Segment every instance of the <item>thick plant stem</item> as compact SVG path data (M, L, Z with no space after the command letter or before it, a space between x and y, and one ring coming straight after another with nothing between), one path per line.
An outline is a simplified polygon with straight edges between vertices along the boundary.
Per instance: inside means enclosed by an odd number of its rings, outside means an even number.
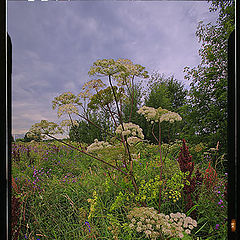
M124 136L126 149L127 149L128 157L129 157L130 167L129 174L133 184L134 188L137 193L139 192L132 170L132 160L130 152L129 147L126 136ZM123 130L124 130L123 122L122 120L122 116L119 108L118 103L116 96L111 80L111 75L109 75L109 81L111 88L113 92L114 98L115 100L118 113L120 122L121 125Z
M110 108L108 102L106 105L107 107L107 111L102 105L103 110L107 112L108 110L113 120L116 127L117 127L117 124L112 112ZM99 96L99 93L100 92L96 91L98 96Z
M107 103L107 107L110 114L113 120L116 127L117 127L117 124L112 112L108 104Z

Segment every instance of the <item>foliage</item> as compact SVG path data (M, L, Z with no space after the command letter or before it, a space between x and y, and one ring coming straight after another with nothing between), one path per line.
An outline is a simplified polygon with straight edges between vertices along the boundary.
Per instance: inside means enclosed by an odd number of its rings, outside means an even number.
M90 101L88 104L88 108L93 109L91 110L96 110L100 108L102 108L108 105L110 108L114 101L114 96L111 87L108 87L99 91L91 97ZM116 97L119 102L121 98L124 98L124 92L123 88L117 88L115 85L113 88L116 94Z
M139 201L136 197L146 197L147 208L158 207L157 198L158 200L160 178L159 171L159 155L157 146L151 145L144 142L139 143L130 149L133 154L133 167L135 171L137 184L139 184L139 194L135 194L133 185L129 176L124 177L118 171L102 165L88 156L81 154L77 151L64 146L56 142L49 142L14 143L12 149L14 155L12 165L12 175L16 184L15 189L21 189L17 192L13 190L13 196L23 203L20 209L20 218L17 226L21 226L19 233L19 239L35 237L36 238L43 237L51 239L65 238L70 239L82 239L87 238L98 239L104 236L109 239L146 239L146 231L156 232L158 224L145 222L148 218L140 211L144 216L144 223L140 218L135 216L136 223L131 222L132 218L126 217L135 207L140 208ZM183 233L183 239L206 236L210 234L217 238L226 231L226 215L227 201L225 195L226 175L218 173L219 182L211 191L203 184L199 189L199 198L193 202L199 206L196 208L198 225L195 230L184 226L184 220L181 228L190 230L192 234ZM168 220L174 219L177 211L181 211L181 201L186 201L182 198L175 202L171 200L178 192L182 194L182 186L189 175L181 172L176 160L172 159L176 154L177 143L171 143L175 147L170 147L164 162L163 175L163 198L167 199L163 202L161 214L165 215L170 214ZM120 165L124 156L124 146L117 144L108 149L100 149L95 152L95 156L106 155L106 161ZM143 225L151 224L152 228L147 228L141 231L137 230L139 220ZM169 232L165 232L165 237L169 240ZM79 148L79 143L69 143ZM29 164L31 158L34 158L34 162ZM130 224L134 224L134 228L129 228ZM207 167L200 170L204 172ZM174 221L169 223L171 227ZM25 223L23 220L25 215Z
M172 111L177 111L179 107L183 106L184 105L186 101L187 91L182 83L174 78L174 76L168 77L164 76L164 75L157 72L154 72L150 77L148 84L147 96L145 98L145 102L146 106L157 108L159 107L166 108Z
M193 143L203 142L212 148L219 140L223 152L226 151L227 142L227 56L228 38L230 34L234 29L234 1L229 1L217 0L212 2L212 7L210 10L215 11L219 8L219 17L217 22L214 26L210 23L206 25L200 22L197 30L196 35L202 44L199 54L201 58L201 62L198 66L191 69L187 66L185 69L186 74L185 78L190 81L189 104L184 107L183 115L185 125L183 131L188 135L187 139Z
M69 136L71 141L75 141L90 144L97 138L101 140L102 140L104 136L101 130L99 129L95 129L97 128L88 122L83 120L79 120L77 125L71 127L69 132ZM99 123L99 125L102 125L98 122L100 122L94 114L91 114L90 119L96 123Z
M186 204L185 207L185 211L186 211L190 210L193 206L194 205L192 197L193 194L196 190L197 183L200 184L202 183L202 178L200 173L197 169L197 171L193 177L194 166L194 162L192 162L192 157L189 152L188 147L185 140L183 138L183 144L177 160L178 160L181 171L188 174L187 179L187 180L184 185L184 195ZM196 211L192 211L191 214L192 217L196 217ZM198 195L195 197L198 198Z
M171 111L179 113L181 107L186 103L186 99L187 91L182 83L174 78L174 76L166 77L155 71L150 77L148 84L147 93L145 97L145 106L152 107L156 109L160 107L165 108ZM176 134L180 131L182 124L178 123L174 126L170 126L170 124L165 121L162 125L162 138L163 142L167 142L174 141ZM140 126L144 129L144 133L147 139L153 143L157 143L152 135L151 125L145 121ZM155 136L159 130L158 125L154 130Z
M54 142L42 143L30 142L36 146L28 145L14 145L13 152L14 174L28 182L33 187L28 190L36 194L36 198L28 202L30 206L26 216L31 222L31 229L21 229L20 236L35 234L42 229L41 236L51 239L55 239L62 235L65 239L82 239L86 238L97 239L102 237L118 239L141 239L148 238L175 239L179 238L192 239L197 232L191 231L199 222L201 234L203 226L201 221L210 221L201 214L208 211L202 205L208 197L213 201L219 200L218 204L223 204L223 200L217 195L215 185L211 188L209 196L204 198L206 187L213 182L217 169L206 169L199 162L197 170L194 169L194 163L184 139L181 149L176 138L190 132L194 135L198 126L193 124L195 120L189 121L193 126L186 125L185 130L180 133L181 122L170 133L170 124L182 121L182 115L185 123L194 111L194 107L201 109L195 103L196 96L194 87L201 86L202 80L193 80L189 104L185 104L187 92L181 84L172 77L167 79L156 74L152 76L149 85L151 89L144 102L150 106L143 106L139 104L142 99L141 84L134 84L135 77L144 79L148 78L148 73L144 67L127 59L99 59L93 63L88 73L92 79L84 84L81 91L77 96L68 91L53 99L53 108L58 110L58 117L65 115L69 118L62 121L59 126L55 123L43 120L39 123L34 124L30 130L31 134L50 137L62 143L64 147ZM69 131L70 139L60 140L52 135L63 133L64 126ZM147 144L144 139L143 128L148 135L152 134L157 146ZM211 64L207 61L211 58L206 57L202 62L202 69L206 77L210 76L204 72ZM210 41L204 34L205 30L199 29L198 34L205 43ZM203 158L201 152L195 146L194 151L198 153L199 159ZM211 215L217 210L215 206L211 205ZM202 174L205 170L209 174L205 176L204 185ZM141 114L144 118L137 120L136 113ZM216 233L211 230L213 222L208 226L210 233ZM72 117L81 117L83 121L77 121ZM189 76L196 71L187 69ZM204 57L205 52L204 45L201 53ZM208 123L204 121L205 129L209 127ZM222 180L221 174L218 174L218 181ZM43 225L48 222L48 229ZM80 224L85 230L79 229ZM195 220L185 215L193 216ZM78 140L74 144L71 140ZM175 211L186 211L181 213ZM25 222L25 211L23 214ZM216 148L218 153L218 143ZM49 214L53 208L53 213Z

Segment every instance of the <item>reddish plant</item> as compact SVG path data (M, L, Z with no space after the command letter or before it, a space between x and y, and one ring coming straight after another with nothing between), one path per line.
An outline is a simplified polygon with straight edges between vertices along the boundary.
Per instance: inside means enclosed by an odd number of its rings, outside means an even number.
M192 157L189 152L185 139L183 139L183 144L177 160L179 164L181 171L185 173L189 172L188 176L187 177L188 184L185 183L183 190L185 203L186 203L185 208L186 212L187 211L192 208L194 204L192 200L192 193L194 193L196 189L197 184L201 184L202 182L202 178L201 174L197 168L197 170L194 177L192 177L192 174L194 170L194 164L192 161ZM193 218L196 218L196 212L195 210L189 215ZM194 199L198 200L198 193Z
M177 160L179 164L181 171L185 173L185 172L189 171L189 175L190 177L192 173L194 168L194 163L192 161L192 156L190 154L188 149L189 149L186 144L186 142L184 138L183 140L182 139L183 143L183 144L181 148L179 149L181 150L179 154L179 156Z
M16 240L18 239L20 228L20 226L18 226L18 223L21 212L21 203L19 199L14 196L12 196L11 201L11 239Z
M218 180L216 170L211 166L211 162L209 162L209 164L208 169L206 169L204 177L204 183L207 187L212 189L216 185Z

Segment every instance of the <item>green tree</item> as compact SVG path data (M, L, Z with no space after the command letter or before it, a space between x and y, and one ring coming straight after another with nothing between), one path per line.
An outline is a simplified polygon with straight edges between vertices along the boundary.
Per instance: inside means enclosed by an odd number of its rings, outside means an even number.
M70 128L69 135L71 141L76 141L81 143L83 142L89 144L93 143L96 138L100 141L104 140L105 142L107 138L107 133L105 132L112 132L112 130L110 127L111 123L110 122L110 118L107 113L103 111L99 111L97 112L91 111L91 113L88 113L88 119L95 124L101 128L96 128L94 125L89 122L85 120L80 120L78 122L77 120L78 124L74 125Z
M162 107L160 108L167 109L179 113L181 108L186 102L187 91L182 83L174 78L174 76L166 77L162 74L156 72L152 74L148 83L147 95L145 98L145 105L149 107L157 108ZM162 141L165 142L174 141L177 135L176 134L180 132L182 124L181 122L176 123L173 127L169 122L162 122ZM147 139L154 143L156 142L152 134L152 128L149 122L144 121L144 125L139 125L144 129L144 133ZM158 125L154 130L155 136L158 132Z
M210 146L215 146L219 140L221 149L226 151L227 137L227 48L228 38L233 29L235 28L234 23L234 1L213 0L209 11L214 11L219 10L219 16L216 24L214 25L210 23L206 24L200 22L196 32L196 35L202 44L199 54L201 58L201 62L198 66L191 69L187 66L185 69L186 74L185 78L191 81L189 97L189 104L184 107L182 115L185 120L184 130L187 134L186 138L196 143L203 142Z

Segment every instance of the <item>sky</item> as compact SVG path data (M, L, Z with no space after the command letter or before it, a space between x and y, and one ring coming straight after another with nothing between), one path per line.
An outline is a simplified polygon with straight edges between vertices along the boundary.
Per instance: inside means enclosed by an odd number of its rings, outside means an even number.
M90 80L88 73L90 67L96 59L111 58L115 59L122 58L130 59L134 63L143 65L149 73L156 71L167 76L174 75L175 79L180 80L188 89L189 83L184 78L183 68L187 66L194 67L200 63L198 52L201 46L195 34L199 21L206 23L215 22L217 18L217 13L209 12L210 3L206 1L74 1L62 2L52 1L46 2L8 1L7 28L12 41L12 56L13 62L12 85L12 134L25 134L33 124L44 119L58 123L64 118L58 119L56 110L52 110L52 100L57 96L65 92L79 93L84 83Z

